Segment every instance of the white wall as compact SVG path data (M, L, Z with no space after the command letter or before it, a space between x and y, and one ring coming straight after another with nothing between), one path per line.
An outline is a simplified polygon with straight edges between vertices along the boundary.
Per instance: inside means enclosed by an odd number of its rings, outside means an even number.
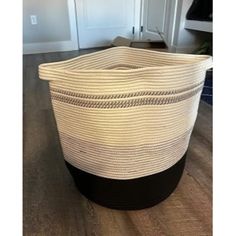
M34 0L23 0L23 50L25 54L30 53L37 53L59 51L64 51L77 50L78 48L77 32L75 8L75 4L74 0L40 0L42 1ZM168 0L168 8L169 15L165 16L169 19L166 20L167 28L166 37L168 45L170 47L170 51L177 52L191 52L199 46L206 37L206 34L202 32L190 30L185 30L184 25L187 12L193 1L194 0ZM38 25L31 25L30 20L30 15L37 15L38 21Z
M74 0L40 0L42 1L34 0L23 0L23 45L24 53L37 53L55 51L59 51L74 50L78 49L77 34L75 13ZM36 15L37 17L38 24L32 26L30 19L30 15Z

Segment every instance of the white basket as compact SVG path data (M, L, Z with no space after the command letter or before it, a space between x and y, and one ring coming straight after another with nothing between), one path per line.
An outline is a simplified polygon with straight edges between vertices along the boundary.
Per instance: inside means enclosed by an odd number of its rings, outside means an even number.
M203 87L206 70L212 66L212 57L203 55L175 54L125 47L116 47L61 62L41 64L39 70L40 79L50 81L50 89L53 107L60 138L64 155L66 161L77 168L91 174L102 177L123 180L132 179L147 176L161 172L171 167L181 159L187 150L191 133L196 119L201 92Z

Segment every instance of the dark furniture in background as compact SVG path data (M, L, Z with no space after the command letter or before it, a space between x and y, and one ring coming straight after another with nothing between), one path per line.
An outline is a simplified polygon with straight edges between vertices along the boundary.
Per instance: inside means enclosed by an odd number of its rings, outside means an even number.
M212 0L194 0L192 4L187 13L186 18L189 20L206 21L212 21Z

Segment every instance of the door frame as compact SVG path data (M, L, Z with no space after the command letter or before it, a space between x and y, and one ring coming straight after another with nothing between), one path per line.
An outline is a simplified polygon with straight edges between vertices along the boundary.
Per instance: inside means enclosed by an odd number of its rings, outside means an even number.
M173 46L174 36L176 28L176 22L177 6L178 0L167 0L165 9L166 9L165 15L164 26L164 40L169 49L169 51L172 51ZM144 26L144 1L149 1L147 0L141 0L141 4L140 23L140 27L143 26ZM140 30L140 39L142 39L142 33Z
M67 0L68 11L70 26L70 40L64 41L45 42L35 43L31 43L23 44L23 54L45 53L49 52L66 51L78 50L78 44L77 23L76 14L75 1L73 0Z
M165 43L166 43L168 47L170 52L175 52L174 41L174 39L178 25L177 27L177 14L178 4L178 0L167 0L167 11L165 22L165 31L164 33L166 34ZM169 16L171 17L168 17Z

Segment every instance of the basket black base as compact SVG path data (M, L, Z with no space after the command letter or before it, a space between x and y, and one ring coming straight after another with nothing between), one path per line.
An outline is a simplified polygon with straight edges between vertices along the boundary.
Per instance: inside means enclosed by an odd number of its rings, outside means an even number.
M90 174L81 170L76 168L67 162L66 161L66 165L70 172L80 192L89 199L103 206L114 209L125 210L137 210L146 208L154 205L166 199L174 190L178 184L182 175L185 166L186 152L185 155L174 165L168 169L159 173L144 177L134 179L126 180L120 180L105 178Z

